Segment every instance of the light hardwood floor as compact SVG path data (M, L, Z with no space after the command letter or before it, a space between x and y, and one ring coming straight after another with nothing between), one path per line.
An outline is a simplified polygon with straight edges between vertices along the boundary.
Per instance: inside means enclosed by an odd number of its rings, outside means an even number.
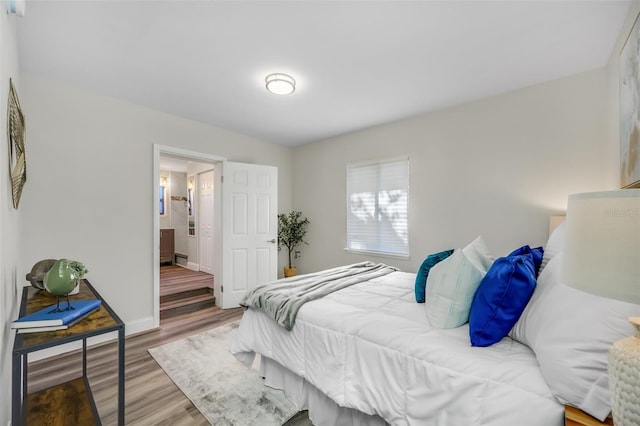
M188 314L162 320L161 328L143 334L127 336L125 346L125 425L209 425L206 420L164 372L150 355L147 349L240 319L242 315L242 308L227 310L211 307ZM117 344L113 342L91 347L88 352L88 376L103 425L115 425L117 421ZM43 388L81 376L81 353L77 351L29 364L29 393Z
M206 288L213 289L214 281L214 276L203 272L193 271L177 265L160 266L160 298L178 293L191 291L195 289Z
M206 273L193 271L177 265L160 267L160 323L162 324L165 319L206 308L215 306L215 300L213 293L214 276Z

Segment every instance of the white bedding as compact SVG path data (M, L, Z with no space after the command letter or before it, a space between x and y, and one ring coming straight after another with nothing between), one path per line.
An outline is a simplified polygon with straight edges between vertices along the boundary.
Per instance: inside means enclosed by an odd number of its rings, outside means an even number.
M386 276L352 286L306 304L300 310L292 331L287 331L259 311L248 309L245 313L230 351L246 364L252 362L254 353L258 353L279 363L317 388L338 405L377 415L392 425L558 425L563 425L563 408L552 395L540 372L534 353L528 347L508 338L488 348L470 347L468 326L445 330L430 328L423 305L415 302L413 291L415 274L394 272Z

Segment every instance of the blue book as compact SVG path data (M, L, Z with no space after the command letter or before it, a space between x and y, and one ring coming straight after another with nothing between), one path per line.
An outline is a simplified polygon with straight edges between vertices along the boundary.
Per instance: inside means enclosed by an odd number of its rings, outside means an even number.
M16 329L18 334L35 333L41 332L50 331L64 330L69 328L69 325L61 325L57 326L35 327L23 328Z
M11 328L18 329L36 327L45 327L67 325L81 318L98 309L101 304L101 300L75 300L70 302L73 309L56 312L52 312L56 309L56 304L19 318L11 323ZM66 301L60 301L60 307L64 309L67 306Z

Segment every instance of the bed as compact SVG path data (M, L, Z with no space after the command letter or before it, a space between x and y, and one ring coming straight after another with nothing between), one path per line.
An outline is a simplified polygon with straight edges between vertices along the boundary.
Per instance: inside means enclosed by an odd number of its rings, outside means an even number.
M603 418L608 412L605 376L607 342L632 333L622 320L616 320L608 339L584 343L580 337L598 330L585 318L584 333L571 325L571 330L550 326L548 318L557 318L567 306L557 306L555 294L559 273L559 259L550 259L562 251L550 245L534 294L509 334L494 344L484 347L471 347L469 323L445 329L432 326L425 313L425 304L416 303L416 274L397 271L354 284L302 305L299 309L293 327L288 331L263 311L251 308L246 309L230 351L243 363L250 365L258 353L261 358L261 369L267 385L284 390L299 409L308 409L313 425L558 425L564 425L564 404L569 403ZM638 305L615 306L621 318L640 311ZM591 303L596 311L610 312L611 305L599 306L591 300L580 299L579 303ZM545 340L549 328L556 330L549 342ZM612 326L608 323L602 327L610 332ZM589 350L590 356L575 356ZM586 373L582 361L590 363ZM550 307L544 311L540 309L542 303ZM568 380L570 390L562 391ZM557 234L558 246L563 240ZM565 332L573 337L557 335Z

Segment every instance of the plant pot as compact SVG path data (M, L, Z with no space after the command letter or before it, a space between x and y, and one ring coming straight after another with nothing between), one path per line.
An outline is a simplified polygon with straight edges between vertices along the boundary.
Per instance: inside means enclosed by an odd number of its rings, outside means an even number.
M296 268L297 267L293 266L290 268L289 268L285 266L284 269L284 277L291 277L296 275L297 273Z

